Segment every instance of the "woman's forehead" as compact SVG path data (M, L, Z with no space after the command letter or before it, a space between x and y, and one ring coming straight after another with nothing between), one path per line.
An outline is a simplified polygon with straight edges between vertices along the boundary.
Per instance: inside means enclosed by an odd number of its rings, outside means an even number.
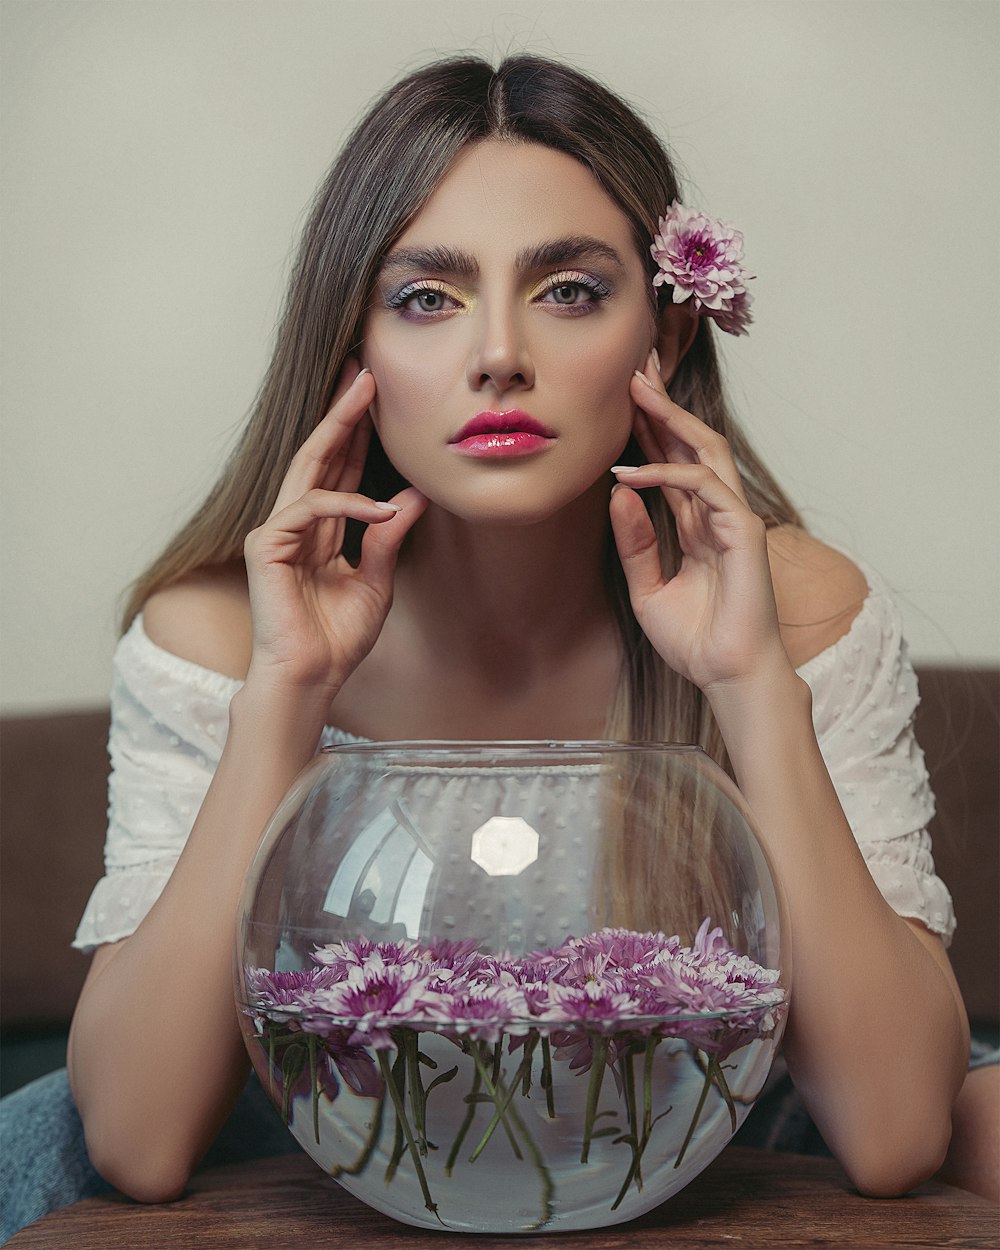
M584 165L564 152L534 143L486 140L463 149L433 192L395 243L393 253L444 246L472 256L522 257L554 240L585 238L601 242L625 260L634 250L630 221Z

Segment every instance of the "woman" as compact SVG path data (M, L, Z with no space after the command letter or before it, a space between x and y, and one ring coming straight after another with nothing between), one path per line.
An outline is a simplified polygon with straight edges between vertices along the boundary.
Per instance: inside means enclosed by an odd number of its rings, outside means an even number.
M273 361L242 443L205 505L135 588L117 661L109 869L82 922L78 945L97 948L70 1035L69 1077L92 1162L104 1179L142 1201L176 1197L234 1107L248 1072L230 993L232 924L242 877L270 812L321 742L337 738L632 738L698 741L730 766L755 813L787 895L796 959L785 1053L797 1086L829 1145L864 1193L898 1194L933 1173L943 1158L969 1049L966 1018L944 949L953 918L926 848L926 778L908 725L916 695L893 609L876 577L805 534L794 511L727 416L709 321L736 332L749 321L744 270L723 293L684 285L664 234L686 219L670 162L652 132L615 96L568 68L522 56L493 69L476 60L443 61L391 88L357 127L320 193L302 247ZM204 1045L178 1048L162 1021L198 1012ZM853 811L853 834L817 741L817 726ZM113 1019L115 1063L105 1058Z

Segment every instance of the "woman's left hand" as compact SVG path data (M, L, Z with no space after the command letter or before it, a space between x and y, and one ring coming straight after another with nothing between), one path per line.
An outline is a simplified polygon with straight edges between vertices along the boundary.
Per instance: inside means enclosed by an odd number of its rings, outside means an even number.
M634 611L643 631L665 662L708 694L716 686L745 681L789 663L780 638L763 521L750 510L726 439L669 399L651 354L645 370L631 379L631 396L638 406L634 435L652 462L640 468L617 470L619 485L611 494L611 520ZM636 489L660 487L675 518L682 560L676 575L665 579L653 525Z

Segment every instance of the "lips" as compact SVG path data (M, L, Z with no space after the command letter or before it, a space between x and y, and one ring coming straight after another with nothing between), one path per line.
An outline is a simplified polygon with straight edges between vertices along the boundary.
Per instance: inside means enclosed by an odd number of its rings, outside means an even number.
M554 431L543 425L528 414L517 409L506 412L485 411L478 414L473 418L449 441L453 444L458 444L477 437L520 433L544 439L550 439L555 437Z
M468 422L449 442L458 453L471 458L490 459L530 456L553 445L556 436L551 430L527 414L517 410L506 412L482 412Z

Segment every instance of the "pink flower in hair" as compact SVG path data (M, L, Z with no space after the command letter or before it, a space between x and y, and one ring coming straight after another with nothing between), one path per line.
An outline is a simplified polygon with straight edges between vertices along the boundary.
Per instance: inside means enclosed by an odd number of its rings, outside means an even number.
M698 210L686 208L675 201L659 221L659 228L650 250L660 269L653 279L654 286L671 285L673 303L679 304L691 299L693 308L702 315L714 319L722 331L737 335L747 333L747 326L752 319L749 309L752 300L745 283L753 277L743 266L743 234L733 227Z

